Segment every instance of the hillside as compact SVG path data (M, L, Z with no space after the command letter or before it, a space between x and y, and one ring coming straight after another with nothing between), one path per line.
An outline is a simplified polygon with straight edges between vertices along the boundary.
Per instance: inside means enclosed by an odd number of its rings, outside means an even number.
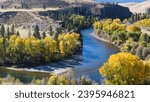
M39 14L35 16L38 16L40 19L40 16L44 16L45 17L50 16L50 18L56 19L59 14L59 16L64 15L68 15L68 16L72 14L79 14L87 17L88 16L92 16L92 15L101 19L104 18L118 18L122 19L130 17L132 13L130 12L128 8L117 5L98 4L91 3L87 4L80 4L72 6L66 6L65 8L57 9L47 9L45 10L41 8L41 9L10 9L10 10L8 9L4 10L6 9L1 10L0 17L0 23L7 23L11 22L15 24L20 25L19 21L17 21L11 20L18 17L19 20L20 20L19 16L17 15L21 13L23 14L23 12L27 13L27 15L25 15L25 17L22 17L22 21L24 21L27 19L23 20L23 19L27 16L31 14ZM32 18L31 19L33 18L29 16L27 20L27 21L33 21L28 19ZM28 22L24 22L27 23L29 23ZM31 23L33 22L30 22Z
M62 7L67 6L70 4L66 2L61 0L6 0L6 1L1 3L2 6L3 4L4 8L42 8L43 6L50 7Z
M31 27L31 29L35 27L35 25L39 25L40 31L47 31L50 24L51 25L55 28L60 26L59 22L61 22L65 19L74 14L78 14L83 16L90 21L89 25L94 22L94 18L104 19L105 18L118 18L123 19L131 17L132 13L130 12L128 8L115 4L106 4L88 3L75 3L77 4L71 3L67 3L63 1L56 0L18 0L16 1L6 1L8 2L6 3L11 2L11 5L10 5L6 8L0 9L0 24L12 25L13 24L16 26L14 27L21 29L18 31L23 31L22 29L27 29L28 31ZM28 1L28 7L32 7L30 8L18 8L19 6L16 8L12 8L10 7L14 7L12 5L17 5L15 4L21 2L19 1L24 1L25 4ZM44 2L48 4L50 6L45 9L42 7L40 6L44 6L40 4ZM11 8L12 9L7 8L9 7ZM59 9L58 7L59 4ZM27 30L26 33L28 32Z
M18 8L43 8L43 6L48 7L65 7L69 5L71 3L88 3L92 1L93 0L2 0L0 4L1 5L3 5L5 9L6 8L15 8L13 7Z
M123 3L119 5L121 5L129 8L131 12L136 13L150 13L150 0L145 1L140 3L132 3L134 2L128 3Z

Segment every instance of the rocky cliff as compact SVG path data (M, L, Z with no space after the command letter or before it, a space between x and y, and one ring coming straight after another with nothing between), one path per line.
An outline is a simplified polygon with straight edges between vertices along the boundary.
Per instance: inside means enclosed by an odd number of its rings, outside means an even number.
M21 26L25 28L29 28L32 25L37 25L35 24L41 25L42 30L43 29L47 27L46 26L50 24L55 24L53 25L58 26L57 22L58 20L62 20L63 17L67 17L73 14L77 14L82 15L89 19L95 18L96 17L100 19L109 18L118 18L122 19L129 18L132 14L129 10L128 8L120 6L121 5L113 4L104 4L88 3L84 3L82 4L73 4L63 7L59 9L53 10L33 11L29 9L22 10L16 9L16 11L10 11L0 12L0 23L9 24L13 24L17 26Z
M96 17L100 19L109 18L118 18L123 19L131 17L132 14L127 7L123 7L119 5L113 4L98 4L90 3L88 4L82 4L74 6L64 8L64 9L55 10L51 11L43 12L39 12L39 14L43 16L48 16L48 14L51 18L56 19L62 15L67 15L78 14L82 15L86 17L89 16Z

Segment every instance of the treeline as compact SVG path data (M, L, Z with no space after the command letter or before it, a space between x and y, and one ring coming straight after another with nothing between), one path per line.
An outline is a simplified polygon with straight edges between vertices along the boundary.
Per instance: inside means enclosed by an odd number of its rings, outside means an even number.
M148 19L144 19L136 22L135 24L138 26L150 27L150 18Z
M0 24L0 37L3 37L10 38L8 37L14 34L18 35L16 36L20 36L20 35L19 31L17 31L15 30L15 26L13 24L10 28L8 25L7 29L3 24Z
M50 18L54 18L53 19L62 21L62 24L61 22L63 29L66 29L68 31L74 31L78 33L79 31L80 33L80 30L86 27L90 27L92 25L96 18L94 15L90 14L86 14L82 13L84 12L84 10L81 6L80 8L75 8L75 11L73 10L71 13L71 10L69 14L69 11L67 15L66 13L62 11L62 13L56 12L49 12L48 15ZM83 14L85 15L87 16L83 16ZM76 12L77 13L74 13L72 12Z
M141 60L136 56L129 53L122 52L117 54L111 55L107 62L100 68L100 72L104 79L105 84L112 85L150 85L150 59L146 61L143 61Z
M135 22L141 20L150 18L150 14L148 13L134 13L136 14L132 14L131 18L127 19L131 22Z
M94 29L96 34L101 37L108 40L116 45L120 47L121 51L129 52L133 54L137 55L142 59L148 59L150 56L150 35L141 33L141 30L136 24L128 25L127 24L120 21L120 19L116 19L112 20L113 19L108 19L106 20L98 21L94 23Z
M42 39L34 38L36 37L24 38L24 39L19 36L15 35L11 35L9 38L1 37L0 38L0 65L13 65L26 66L37 65L35 66L57 60L73 54L74 53L80 48L80 35L75 33L70 33L72 34L67 33L69 34L61 34L57 37L59 38L55 40L50 37L46 37Z
M48 78L38 79L34 79L30 82L26 84L32 85L90 85L95 84L89 79L88 79L84 76L83 76L77 80L78 79L72 78L74 79L71 79L63 75L60 76L54 75L53 75ZM16 78L12 76L8 75L8 76L4 78L0 78L0 85L21 85L25 84L26 83L24 83L17 78Z
M67 28L67 31L71 31L71 30L75 32L80 32L82 28L83 29L85 26L86 21L85 23L85 17L80 15L76 15L74 14L72 15L65 20L63 22L63 26L66 30Z

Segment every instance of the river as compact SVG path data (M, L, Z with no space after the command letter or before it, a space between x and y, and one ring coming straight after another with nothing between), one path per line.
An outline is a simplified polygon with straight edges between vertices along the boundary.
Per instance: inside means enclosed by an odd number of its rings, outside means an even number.
M81 35L82 33L83 39L83 51L79 54L73 55L73 56L68 58L61 61L51 63L47 65L30 68L27 69L32 70L30 69L34 70L36 69L39 71L47 71L45 72L37 72L19 71L9 70L5 68L0 68L0 77L5 77L9 75L13 76L20 79L22 82L26 83L30 83L32 80L33 79L49 77L50 75L51 74L46 72L53 72L57 73L62 72L68 70L68 68L72 68L68 71L71 77L79 78L83 75L84 75L88 77L97 83L102 84L102 78L99 72L99 68L106 62L110 55L114 54L119 52L119 49L114 45L110 43L99 40L92 36L93 30L92 28L87 28L89 29L82 30ZM145 0L96 0L96 2L117 2L121 3L126 2L141 2Z
M110 55L118 52L119 50L116 46L110 43L102 41L93 37L92 32L93 34L93 28L87 28L89 29L82 30L81 33L83 37L83 51L79 54L73 55L72 57L62 60L63 61L54 62L44 66L40 66L31 68L28 69L36 69L44 71L51 72L53 71L58 72L63 70L67 70L67 68L71 68L71 73L69 69L69 71L71 76L78 78L84 75L88 77L97 83L101 84L99 83L103 82L99 72L100 65L101 67L103 63L106 62ZM8 74L17 78L18 78L25 83L29 83L34 78L40 78L47 77L50 75L47 73L42 73L22 71L14 71L3 68L0 68L0 76L3 77L8 75Z

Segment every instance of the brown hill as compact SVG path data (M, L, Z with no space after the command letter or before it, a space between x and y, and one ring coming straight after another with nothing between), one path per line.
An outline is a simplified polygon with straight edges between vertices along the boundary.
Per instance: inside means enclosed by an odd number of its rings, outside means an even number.
M145 1L140 3L124 3L119 5L121 5L129 8L131 12L136 13L150 13L150 0Z

